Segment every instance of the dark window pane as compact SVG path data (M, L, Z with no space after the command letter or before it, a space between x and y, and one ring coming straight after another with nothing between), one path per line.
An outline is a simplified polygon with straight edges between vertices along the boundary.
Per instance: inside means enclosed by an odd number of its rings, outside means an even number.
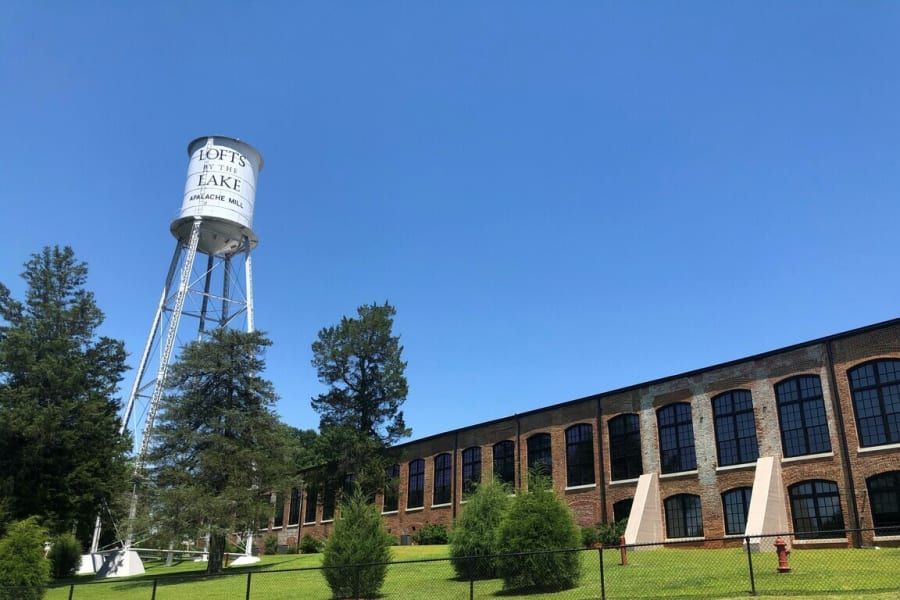
M658 427L659 431L661 467L662 473L672 473L696 469L696 462L692 424L691 406L687 403L679 403L666 406L657 411Z
M876 529L876 534L883 535L900 535L900 471L894 471L870 477L867 481L868 494L873 522Z
M477 484L481 482L481 447L471 447L464 450L462 454L462 482L464 494L472 492L475 488Z
M399 498L400 467L398 463L387 468L385 474L385 480L384 501L382 510L385 512L393 512L398 510Z
M618 522L629 517L633 503L633 498L629 498L615 503L613 506L614 521Z
M306 506L304 516L304 523L314 523L316 520L316 515L318 500L318 491L315 487L311 489L307 489L306 500Z
M795 532L797 539L807 539L837 537L845 536L844 525L837 486L834 482L822 480L811 480L793 485L788 488Z
M642 462L639 417L635 414L623 414L609 420L608 424L609 436L609 447L611 467L611 480L633 479L639 477L642 473Z
M552 470L551 439L549 433L538 433L527 439L528 467L530 471L534 471L540 474L552 479Z
M515 484L515 446L513 441L505 440L497 443L493 447L493 477L502 483Z
M719 466L724 466L754 462L758 457L758 450L756 432L751 393L746 390L734 390L719 395L712 399L718 459Z
M298 525L300 518L300 512L302 500L302 492L300 488L292 488L290 501L288 525Z
M782 449L784 457L830 452L831 448L823 398L819 376L799 376L779 383L775 387L782 441Z
M900 360L882 360L868 363L848 371L850 381L860 445L864 447L896 443L900 443L900 384L897 383L900 378Z
M701 503L699 495L681 494L666 499L664 503L666 516L667 538L702 537L703 533Z
M425 466L424 459L417 459L412 461L408 465L408 481L407 508L418 508L424 506L424 470Z
M566 430L567 486L589 485L595 483L594 468L593 437L593 430L590 424L577 424Z
M749 509L752 488L748 487L743 487L728 491L722 495L724 518L725 516L725 529L726 535L741 535L745 533L746 527L746 521Z
M451 454L444 453L435 457L434 462L433 505L443 504L448 504L451 500L451 484L452 462Z

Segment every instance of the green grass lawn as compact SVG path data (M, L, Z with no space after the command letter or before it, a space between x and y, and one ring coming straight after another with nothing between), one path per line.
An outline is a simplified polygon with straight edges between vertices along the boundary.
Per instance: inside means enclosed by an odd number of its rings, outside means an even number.
M85 575L68 581L76 584L72 600L150 600L156 581L156 600L244 599L249 575L252 599L269 600L293 598L328 600L331 595L320 570L321 554L267 556L254 566L229 568L226 576L204 577L205 564L186 561L167 567L161 562L145 560L146 574L129 578L100 580ZM627 566L620 565L618 551L604 551L605 592L607 599L746 598L751 590L746 553L740 549L712 550L660 549L629 552ZM790 557L792 573L777 573L774 553L753 554L756 589L761 599L788 598L900 600L900 548L873 550L794 550ZM469 598L470 583L455 580L446 546L407 546L393 548L394 564L389 566L382 594L386 600L421 598L445 600ZM559 592L521 596L503 592L501 580L474 582L475 598L582 599L601 597L598 551L580 553L583 573L580 587ZM46 600L67 600L70 590L68 585L48 590Z

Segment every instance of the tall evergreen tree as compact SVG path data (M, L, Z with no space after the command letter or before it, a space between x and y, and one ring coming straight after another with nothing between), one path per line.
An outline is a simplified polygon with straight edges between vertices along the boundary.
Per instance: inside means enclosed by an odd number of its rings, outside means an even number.
M393 459L388 449L402 438L411 435L411 430L406 426L401 408L407 397L408 390L400 338L392 332L395 308L386 303L359 306L357 318L343 317L339 325L322 328L312 346L313 354L312 364L315 368L320 382L328 387L327 391L312 399L312 407L320 414L319 456L323 469L319 471L333 490L343 486L351 475L366 494L371 495L383 486L385 468Z
M87 264L77 261L71 248L47 247L27 261L23 275L27 288L24 302L15 301L7 287L0 283L0 459L0 493L8 519L17 520L37 514L52 533L75 532L83 545L89 541L96 515L127 486L127 454L131 446L128 437L119 434L119 400L115 397L126 366L123 342L97 335L104 318L91 292L86 290Z
M214 330L208 340L193 342L184 348L179 359L170 369L166 384L167 394L161 399L159 415L147 459L149 481L151 485L155 523L176 541L198 534L208 534L210 539L207 572L214 573L222 571L226 536L231 533L258 529L267 522L271 509L269 491L287 488L292 456L286 428L282 427L273 409L277 398L271 383L261 377L265 364L261 353L272 343L260 332L247 333L225 328Z

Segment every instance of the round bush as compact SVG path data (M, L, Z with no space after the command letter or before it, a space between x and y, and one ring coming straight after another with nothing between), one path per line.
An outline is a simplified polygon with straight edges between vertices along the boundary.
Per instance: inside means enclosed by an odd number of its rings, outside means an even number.
M504 589L529 589L555 591L577 586L581 576L580 558L576 550L582 541L580 531L576 526L570 509L550 490L546 481L534 477L529 486L529 491L516 496L501 523L498 534L499 549L503 554L524 553L513 556L501 556L498 560L498 572L504 583Z
M469 495L450 537L450 549L452 565L458 577L465 580L478 579L488 579L497 577L497 566L495 556L498 552L497 533L503 517L510 504L509 487L494 481L477 485L475 492Z
M12 524L9 528L7 536L0 540L0 600L38 600L44 597L45 588L50 580L50 563L44 557L44 543L49 537L47 531L37 524L36 517L31 517L23 521Z

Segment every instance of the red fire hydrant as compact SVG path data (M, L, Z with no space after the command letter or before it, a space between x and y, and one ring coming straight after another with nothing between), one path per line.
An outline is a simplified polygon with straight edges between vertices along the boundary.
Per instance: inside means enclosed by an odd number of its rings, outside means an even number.
M774 542L778 559L778 564L777 571L780 573L786 573L792 571L788 563L788 556L791 552L787 548L787 542L779 535Z

